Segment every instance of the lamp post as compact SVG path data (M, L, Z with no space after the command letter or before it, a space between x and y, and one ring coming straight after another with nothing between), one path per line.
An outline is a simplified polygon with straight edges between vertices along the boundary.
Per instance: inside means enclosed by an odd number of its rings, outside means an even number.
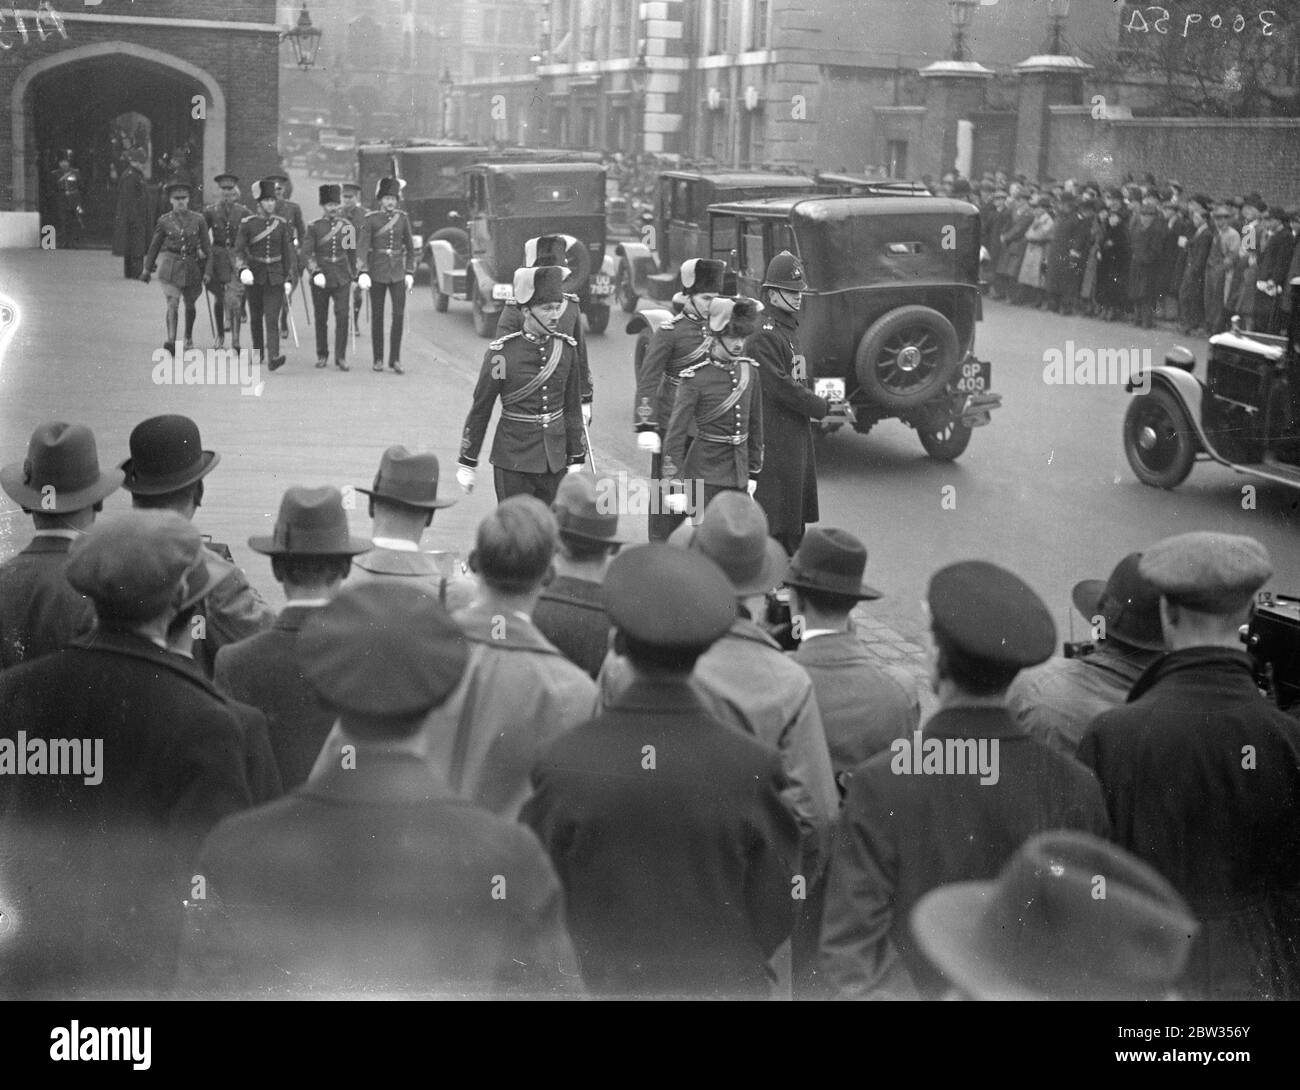
M444 139L448 136L450 115L451 97L454 87L454 81L448 68L444 68L444 72L438 83L441 94L442 117L441 134Z
M970 24L974 10L979 4L979 0L948 0L951 24L953 28L953 44L952 61L966 61L964 43L966 29Z
M295 28L281 32L280 43L288 41L292 49L296 64L304 71L314 67L323 31L313 26L307 9L306 0L304 0Z
M1052 25L1050 42L1048 50L1051 55L1063 55L1062 39L1065 23L1069 12L1070 0L1048 0L1049 15Z
M650 74L645 53L641 50L635 63L629 71L630 84L633 100L633 108L636 114L636 141L635 150L638 155L644 151L645 121L645 105Z

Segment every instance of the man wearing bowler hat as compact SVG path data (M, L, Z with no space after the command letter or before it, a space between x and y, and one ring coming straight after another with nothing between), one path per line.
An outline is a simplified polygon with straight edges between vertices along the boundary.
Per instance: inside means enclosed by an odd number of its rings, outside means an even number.
M334 350L335 367L347 372L346 353L348 334L348 297L356 272L356 236L351 222L341 214L341 191L338 185L325 184L319 187L319 199L325 215L313 221L306 229L302 244L302 256L311 280L318 370L328 366L328 318L331 301L334 309L335 325Z
M584 472L566 476L551 507L559 528L555 578L544 590L532 617L539 630L574 663L584 669L593 679L597 677L609 647L610 620L606 608L603 581L608 564L624 542L618 537L618 516L600 496L596 481Z
M1008 708L1015 720L1033 736L1068 756L1075 756L1081 739L1093 719L1104 711L1123 705L1137 679L1165 650L1159 611L1159 591L1140 574L1141 553L1133 553L1120 560L1106 582L1094 579L1077 582L1072 593L1074 605L1089 627L1093 649L1069 658L1055 658L1021 672L1008 690Z
M181 974L184 991L306 998L325 995L530 996L581 995L581 980L564 925L561 886L535 838L515 823L470 804L431 771L422 754L422 725L460 686L469 657L463 635L448 614L431 598L386 582L346 589L306 623L298 645L305 675L324 705L337 714L351 760L325 768L283 799L219 825L206 840L195 869L209 883L208 898L191 900Z
M369 513L373 521L372 536L374 547L354 560L350 584L376 580L397 582L429 592L450 612L471 604L477 593L477 580L465 574L455 552L421 550L422 533L431 525L435 511L454 505L455 500L438 498L440 467L436 455L431 452L412 452L399 444L385 450L372 487L354 490L369 497Z
M242 319L243 290L237 274L235 255L239 226L252 211L237 200L239 178L231 172L224 172L213 178L220 190L220 199L204 208L203 215L211 234L212 247L205 275L205 285L214 298L216 347L223 348L227 324L231 334L231 347L238 352L240 348L240 327Z
M204 479L220 461L220 453L203 449L198 427L192 419L179 415L163 415L147 419L133 429L129 441L130 457L120 466L124 473L123 487L131 493L133 506L138 509L166 509L192 520L204 497ZM243 572L234 563L228 546L205 539L203 557L209 569L211 590L203 602L204 631L195 656L210 678L217 649L270 627L275 613L248 581Z
M148 283L156 269L167 303L165 351L174 354L180 302L185 304L185 344L192 344L197 299L204 289L204 272L211 250L211 242L207 224L203 216L188 209L192 187L186 182L173 182L165 188L172 208L158 219L140 278L144 283Z
M1273 572L1268 552L1252 537L1195 531L1166 539L1145 550L1138 570L1160 593L1160 614L1168 653L1149 666L1131 690L1126 704L1098 715L1081 740L1078 756L1100 778L1117 842L1157 869L1185 897L1202 926L1182 985L1191 997L1221 999L1300 998L1300 935L1295 906L1300 874L1300 725L1260 695L1239 632L1249 619L1254 597Z
M414 247L412 228L407 213L399 208L400 184L397 178L384 177L377 184L376 195L379 208L367 215L357 241L358 287L371 293L373 371L382 372L384 368L384 324L385 300L391 297L393 309L388 365L395 374L403 374L400 358L406 296L413 290L418 255Z
M340 490L332 487L294 487L286 489L272 535L249 537L249 547L271 558L272 572L284 589L286 604L271 628L218 649L213 679L219 689L234 699L261 709L268 719L271 747L285 787L291 789L305 781L335 719L308 684L297 652L302 627L313 614L335 597L347 576L353 557L369 548L369 541L350 536Z
M1035 740L1014 724L1005 707L1005 691L1020 669L1044 661L1053 651L1056 628L1045 606L1031 588L1009 571L982 560L947 565L931 578L927 599L932 629L932 681L939 709L910 740L900 740L853 771L841 816L822 927L822 975L833 994L846 998L938 997L944 981L918 952L907 922L914 904L929 890L951 881L993 879L1027 837L1049 829L1074 828L1104 836L1109 828L1099 785L1084 767Z
M31 435L26 460L0 468L0 487L32 517L36 533L26 548L0 566L0 670L54 651L94 625L91 603L68 584L65 572L70 545L92 527L106 497L121 485L122 470L100 468L94 436L88 427L56 421L40 425Z
M253 195L258 210L242 220L236 240L236 262L240 280L247 292L253 351L259 352L259 361L273 372L284 364L285 356L280 353L280 312L291 292L295 268L294 245L286 221L275 212L277 203L275 184L269 179L263 179L253 184Z
M517 270L513 284L515 298L526 313L523 328L489 343L462 435L456 480L467 493L474 487L480 450L497 399L502 405L490 458L498 502L516 494L532 495L546 504L552 503L565 471L581 469L586 457L580 398L580 380L574 357L575 339L559 331L555 325L565 308L561 287L563 272L557 265Z
M66 570L70 584L93 600L97 627L70 647L0 672L0 752L24 748L30 757L37 739L62 767L27 768L47 775L0 775L0 839L5 845L0 871L7 912L23 922L15 940L0 944L0 988L8 995L153 994L169 987L174 976L183 890L190 890L194 854L203 836L221 817L250 805L243 734L232 709L167 648L166 631L198 578L204 552L197 529L173 512L133 511L104 519L74 543Z
M785 776L775 752L716 717L691 680L698 658L728 632L736 613L734 589L724 572L703 554L658 543L631 549L610 564L606 586L617 647L630 667L630 684L600 715L559 737L542 753L532 777L534 792L520 815L544 844L565 887L568 925L589 991L608 997L766 998L770 988L769 960L790 933L797 903L790 895L798 864L798 828L780 798Z

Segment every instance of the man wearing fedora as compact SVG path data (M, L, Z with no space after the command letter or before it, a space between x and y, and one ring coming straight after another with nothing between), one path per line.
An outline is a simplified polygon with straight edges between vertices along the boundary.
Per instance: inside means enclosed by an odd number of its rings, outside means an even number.
M379 208L367 215L357 241L358 287L371 293L373 371L384 371L384 318L386 298L391 297L393 313L387 366L396 374L403 374L400 358L406 296L413 290L418 255L414 247L412 228L406 212L398 208L401 186L395 177L380 178L375 192Z
M346 353L348 334L348 303L351 286L356 274L356 235L350 221L341 214L341 190L339 185L326 184L319 187L319 199L325 214L308 225L302 242L302 256L311 280L318 369L328 367L328 317L332 300L335 320L334 353L335 367L347 372Z
M0 944L0 989L10 995L71 997L113 991L148 994L166 988L174 975L183 888L189 891L194 855L203 836L220 818L252 804L245 771L245 741L234 711L167 648L166 632L204 561L198 530L173 512L132 511L103 520L73 544L66 572L70 584L94 601L96 628L67 648L0 673L0 734L11 753L25 742L29 755L37 740L73 759L56 775L0 775L0 837L7 847L0 865L0 886L14 903L5 908L23 922L16 941Z
M555 265L517 270L513 283L514 296L525 313L523 328L491 342L485 353L461 440L456 480L467 493L474 487L479 455L495 402L502 401L490 459L498 502L522 493L551 504L565 472L580 470L587 456L581 411L580 380L574 357L575 340L555 327L566 305L561 290L563 270Z
M728 632L736 613L734 590L724 572L702 553L654 543L629 550L611 563L606 583L617 648L629 666L629 684L600 715L557 738L542 754L532 776L534 792L520 815L544 844L566 890L567 921L588 990L604 997L768 998L772 982L768 962L790 933L796 909L791 891L799 854L798 827L781 800L784 773L773 749L736 731L714 714L691 679L697 661Z
M0 565L0 670L54 651L93 626L93 610L89 601L66 582L66 565L71 544L92 527L106 497L120 486L123 475L119 469L100 470L94 434L86 426L55 421L40 425L31 435L26 460L0 468L0 487L32 517L36 534L20 553Z
M284 364L285 356L280 353L280 313L291 292L295 268L294 246L287 222L275 212L277 202L275 183L269 178L253 183L253 195L258 210L243 219L238 230L235 254L239 277L247 292L253 351L259 352L259 361L273 372Z
M1076 584L1071 598L1093 634L1093 651L1070 658L1056 658L1021 672L1008 690L1008 709L1015 720L1033 736L1068 756L1075 756L1085 731L1096 716L1112 708L1122 706L1139 677L1165 650L1159 611L1159 591L1140 574L1141 553L1131 553L1118 563L1107 581L1085 580Z
M527 829L469 803L432 772L423 755L422 726L460 686L470 655L458 626L433 599L385 582L348 588L310 618L300 637L305 676L324 705L337 714L351 761L327 767L277 802L221 823L206 840L195 869L209 884L205 900L191 898L180 980L184 993L295 997L404 995L546 997L581 994L581 979L564 926L562 889L541 847Z
M369 541L350 536L341 491L330 486L308 488L295 486L285 491L272 535L249 537L250 548L271 558L273 574L284 590L286 605L269 629L218 649L213 680L220 690L236 700L260 709L268 719L271 748L285 788L292 789L305 781L335 720L307 683L298 652L301 629L308 619L340 591L355 556L369 548Z
M1029 837L992 880L958 881L935 888L921 898L912 912L911 928L920 952L945 979L948 999L1041 1001L1045 1000L1148 1001L1178 998L1178 985L1199 925L1176 890L1156 871L1131 854L1086 832L1055 830Z
M394 581L432 593L450 612L471 604L478 592L477 580L462 573L456 555L448 551L427 552L420 548L423 533L431 524L435 511L455 504L455 500L438 498L440 470L438 459L432 452L413 452L398 444L385 450L372 487L354 489L368 498L374 548L354 559L349 585L373 580Z
M1268 551L1252 537L1195 531L1162 540L1143 553L1138 570L1160 593L1160 614L1168 653L1154 661L1135 683L1124 705L1098 715L1084 735L1077 755L1100 779L1117 842L1157 869L1185 897L1202 926L1182 984L1191 997L1218 999L1300 998L1300 925L1296 905L1300 874L1300 725L1260 694L1239 632L1249 619L1255 594L1273 573Z
M191 521L204 498L204 479L220 461L220 453L203 449L197 424L188 417L170 414L148 418L133 429L129 441L130 457L120 465L124 473L123 487L131 494L134 508L172 510ZM210 678L218 649L268 628L274 621L274 612L234 563L227 546L206 541L203 556L209 569L211 590L203 602L204 634L196 657Z
M561 484L552 507L559 528L557 553L555 559L556 577L545 588L532 617L540 632L595 680L609 648L610 623L602 584L608 565L623 543L618 536L618 514L600 510L595 479L584 473L568 475Z
M707 360L709 356L707 313L710 301L722 292L726 266L722 261L692 258L682 263L680 275L684 290L681 312L666 320L652 334L636 374L634 421L638 448L651 455L651 487L660 488L665 476L662 464L663 442L671 419L682 368ZM681 521L681 516L652 506L649 521L649 539L665 541Z
M166 187L166 194L171 203L171 210L158 219L140 278L147 285L156 269L166 301L166 338L163 348L174 355L180 303L185 303L184 341L192 345L197 299L204 290L204 272L211 250L211 242L207 224L203 216L188 209L192 188L187 182L173 182Z
M217 175L213 180L220 190L219 200L205 207L202 213L211 233L212 245L204 281L213 298L217 348L224 347L226 330L229 326L232 347L237 353L240 349L240 328L242 321L243 289L237 274L235 254L240 223L251 214L251 210L238 201L239 177L227 171Z
M844 998L935 998L943 992L943 980L918 952L908 924L912 908L926 892L946 882L993 879L1027 837L1051 829L1070 828L1105 836L1109 828L1100 786L1087 769L1028 735L1013 722L1005 707L1005 692L1020 669L1044 661L1053 651L1056 630L1050 614L1033 590L1012 573L985 561L963 561L943 568L931 578L926 599L932 627L932 680L939 708L910 742L901 740L853 770L837 832L822 925L821 976L832 993Z

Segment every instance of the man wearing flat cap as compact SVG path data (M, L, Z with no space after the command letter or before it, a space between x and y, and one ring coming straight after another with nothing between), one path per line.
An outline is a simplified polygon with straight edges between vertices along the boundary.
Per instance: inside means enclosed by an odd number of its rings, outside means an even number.
M513 285L514 296L525 313L523 328L489 343L462 434L457 473L458 484L468 493L475 485L479 455L494 405L499 398L502 406L490 458L498 502L518 494L533 496L549 506L566 471L580 469L587 457L581 410L580 378L574 355L576 341L555 326L566 306L561 289L563 269L555 265L517 270Z
M267 716L272 751L284 785L291 789L305 781L336 718L307 683L297 652L302 626L340 591L354 556L367 550L370 542L350 535L340 490L329 486L310 488L294 486L285 491L272 535L249 537L250 548L271 558L272 572L284 589L286 604L271 628L217 649L213 679L219 689L235 699L260 709Z
M283 799L220 824L205 841L194 871L208 883L206 899L191 898L180 980L185 993L291 997L405 995L456 997L543 997L581 993L576 963L563 924L563 893L545 854L531 833L464 800L430 768L423 755L422 724L460 685L470 654L456 622L431 598L385 582L351 587L313 615L303 630L298 650L309 685L339 717L348 760L326 768Z
M768 961L790 933L797 902L790 895L798 863L798 829L780 798L784 777L775 752L716 718L690 681L700 655L727 632L735 615L734 591L726 575L703 554L653 542L622 554L610 565L606 585L617 647L631 668L631 683L602 714L560 737L542 753L532 777L534 792L521 815L545 846L565 887L568 925L589 992L606 997L767 998L771 984Z
M1055 658L1020 672L1008 691L1008 708L1017 723L1042 742L1069 756L1075 756L1081 739L1094 717L1124 703L1141 674L1165 651L1159 613L1159 591L1138 571L1142 553L1133 553L1120 560L1107 580L1082 580L1073 589L1073 603L1089 628L1091 648L1071 658Z
M1117 842L1157 869L1185 897L1202 926L1182 985L1191 997L1221 999L1300 998L1300 941L1292 901L1300 883L1300 726L1260 694L1238 632L1248 621L1254 596L1273 572L1264 546L1250 537L1197 531L1166 539L1144 551L1139 572L1158 589L1164 637L1170 651L1142 673L1124 706L1098 715L1083 737L1078 756L1100 779Z
M932 681L939 709L911 739L897 742L853 771L841 816L822 929L822 972L832 993L847 998L939 997L944 981L918 952L907 923L913 907L926 892L946 882L993 879L1027 837L1049 829L1072 828L1105 836L1108 824L1098 782L1077 762L1055 752L1016 726L1005 708L1006 690L1019 670L1045 660L1053 651L1056 626L1034 590L1010 572L985 561L966 561L944 567L931 578L927 599L932 628Z
M68 584L65 570L71 544L92 527L106 497L120 486L123 473L118 469L101 470L93 433L86 426L55 421L40 425L32 434L25 461L0 468L0 487L31 516L37 533L20 553L0 565L0 670L58 649L94 625L91 602Z
M73 645L0 673L0 770L50 773L0 775L0 838L6 844L0 882L23 924L19 942L0 945L0 986L10 995L79 995L107 989L148 994L168 986L174 974L182 898L200 839L223 816L251 805L244 737L232 708L168 649L166 631L199 578L203 548L197 530L175 513L133 511L104 520L74 543L67 569L68 581L95 602L96 628Z

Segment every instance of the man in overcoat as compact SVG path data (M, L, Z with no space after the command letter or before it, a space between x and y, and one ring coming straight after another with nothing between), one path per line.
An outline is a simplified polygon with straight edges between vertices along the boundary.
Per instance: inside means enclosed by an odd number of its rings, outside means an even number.
M114 227L113 254L123 256L124 276L128 279L137 279L143 271L143 260L149 244L151 222L149 218L150 200L142 170L148 158L142 148L131 148L127 153L126 164L118 178Z
M1157 199L1152 195L1143 198L1137 217L1130 227L1130 266L1128 288L1129 299L1133 303L1135 324L1144 329L1154 328L1154 308L1161 294L1166 272L1166 239L1167 229L1161 217Z

